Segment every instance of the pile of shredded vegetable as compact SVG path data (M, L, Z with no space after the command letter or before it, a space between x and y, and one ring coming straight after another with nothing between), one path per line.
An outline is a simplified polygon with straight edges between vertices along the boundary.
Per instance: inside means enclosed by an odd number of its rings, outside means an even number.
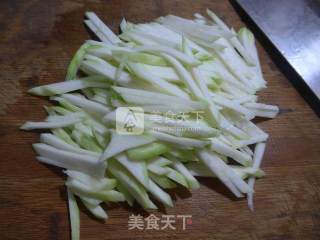
M123 19L120 25L121 34L117 36L92 12L87 12L85 23L101 41L88 40L79 48L69 65L65 81L33 88L28 92L40 96L48 96L56 105L45 107L49 116L42 122L27 122L20 128L25 130L48 129L50 132L40 134L40 143L32 144L40 162L63 168L67 178L65 184L67 188L72 235L72 239L79 239L80 234L78 200L98 219L108 219L104 203L125 201L131 206L136 202L144 209L157 209L156 201L168 207L173 207L172 197L165 190L182 186L188 189L198 189L200 185L196 177L216 177L238 198L247 196L249 208L253 210L253 196L255 179L265 175L260 168L268 135L251 121L254 117L274 118L278 112L278 107L259 103L256 93L266 87L266 82L263 77L253 35L247 28L242 28L237 32L228 26L211 11L207 10L208 18L196 13L193 19L186 19L172 15L161 17L150 23L134 24ZM117 116L119 108L133 115L138 106L142 115L143 125L138 133L131 130L137 126L134 114L129 122ZM127 133L118 130L118 124L125 127Z

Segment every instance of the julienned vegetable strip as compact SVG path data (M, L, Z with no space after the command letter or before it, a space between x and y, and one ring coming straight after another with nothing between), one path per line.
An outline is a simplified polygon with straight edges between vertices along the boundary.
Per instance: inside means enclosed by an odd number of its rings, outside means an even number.
M120 25L122 32L118 37L92 12L87 12L85 24L102 42L88 40L81 46L72 59L67 72L66 81L32 88L29 93L40 96L49 96L56 105L45 108L49 116L42 122L27 122L20 128L24 130L48 129L53 133L44 133L40 135L40 142L33 145L38 161L65 169L71 227L71 235L73 240L79 239L79 210L75 196L79 199L92 215L99 219L107 219L108 215L102 206L106 202L127 202L131 207L135 201L144 209L158 209L157 205L150 200L151 195L161 203L168 207L173 207L172 197L165 191L180 185L191 190L199 189L200 185L195 177L217 177L238 199L247 195L249 208L253 211L253 196L255 179L265 176L260 167L268 135L251 121L255 116L273 118L280 112L278 107L257 102L258 96L254 94L267 86L263 78L253 34L244 27L237 33L226 25L216 14L207 9L210 19L197 13L194 19L186 19L171 15L159 18L153 23L135 24L123 19ZM138 118L138 113L143 115Z
M265 150L266 144L264 143L258 143L257 145L256 143L253 159L253 169L259 169L260 166L262 161ZM252 192L250 193L249 193L247 198L248 202L248 206L252 212L253 210L254 212L253 195L254 193ZM251 177L250 177L248 181L248 185L252 188L254 187L255 181L255 177L253 176Z
M68 202L69 210L69 214L71 230L71 239L74 240L79 240L80 238L80 218L79 209L75 198L71 191L68 188L67 190Z

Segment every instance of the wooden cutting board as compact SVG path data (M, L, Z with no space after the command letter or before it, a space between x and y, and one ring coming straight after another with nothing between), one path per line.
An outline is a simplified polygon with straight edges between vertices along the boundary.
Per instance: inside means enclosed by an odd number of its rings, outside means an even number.
M39 120L45 117L42 105L49 104L47 100L27 95L26 90L33 86L64 80L67 65L77 48L89 37L82 23L85 11L95 11L117 33L120 20L124 17L133 22L144 22L169 13L191 18L194 12L204 13L206 8L214 10L229 24L237 29L244 25L228 1L190 0L185 1L155 0L151 1L117 0L108 1L92 0L65 1L37 0L22 1L16 0L2 0L0 6L0 133L0 239L5 240L22 239L26 240L69 239L69 226L63 175L60 169L37 163L31 144L38 141L40 134L19 131L18 127L27 120ZM268 57L262 47L258 44L264 74L270 87L259 94L261 102L279 105L281 114L275 120L259 121L259 125L270 134L263 164L267 177L256 182L255 213L248 211L246 200L234 200L229 193L218 181L210 179L201 179L202 187L191 194L180 188L175 196L175 208L153 212L159 219L165 214L176 215L193 215L185 231L181 229L181 222L176 223L176 230L128 230L128 218L130 214L148 216L138 208L133 209L123 205L112 205L108 207L109 220L105 223L94 220L85 210L81 212L81 240L110 239L237 239L320 239L320 124L319 119Z

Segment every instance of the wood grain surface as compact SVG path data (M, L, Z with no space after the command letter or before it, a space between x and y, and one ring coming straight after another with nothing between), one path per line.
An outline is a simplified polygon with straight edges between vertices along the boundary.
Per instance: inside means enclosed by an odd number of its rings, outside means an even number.
M228 1L212 0L185 1L159 0L142 1L128 0L101 1L97 0L60 1L50 0L1 0L0 8L0 158L0 240L22 239L27 240L42 240L69 239L69 226L63 175L59 169L38 163L30 145L39 140L39 134L19 131L18 127L26 120L41 120L45 115L42 105L49 104L47 100L34 97L25 93L32 86L64 80L66 68L74 52L89 36L82 23L85 11L93 10L117 33L120 20L124 17L133 22L150 21L156 17L170 13L190 18L194 12L204 13L206 8L210 8L218 13L229 24L239 29L243 24ZM271 240L296 239L320 239L320 124L319 119L272 62L260 45L258 45L262 66L269 88L260 93L260 100L267 103L279 105L281 112L277 119L265 121L260 121L259 125L270 134L263 164L267 177L256 182L255 206L257 210L253 213L248 210L246 200L234 200L226 190L218 181L210 179L201 179L202 187L190 194L181 188L175 196L175 208L166 210L167 214L192 214L192 222L185 231L178 226L176 230L128 230L128 215L133 214L145 214L138 208L129 208L124 205L112 205L108 207L109 220L105 223L93 220L81 205L81 240L106 239L224 239L228 240L265 239ZM152 212L160 218L165 210Z

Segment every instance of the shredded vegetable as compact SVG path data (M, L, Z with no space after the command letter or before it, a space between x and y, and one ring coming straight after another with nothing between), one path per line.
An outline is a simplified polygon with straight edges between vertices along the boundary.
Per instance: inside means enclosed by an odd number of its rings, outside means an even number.
M35 87L29 90L32 95L47 96L57 105L45 108L49 116L44 121L27 122L20 128L24 130L46 129L52 132L40 134L40 143L33 144L39 162L63 168L67 178L65 185L67 187L72 240L80 239L80 224L77 198L92 215L99 219L107 219L108 215L102 205L109 202L127 202L131 207L135 201L144 209L158 209L157 205L151 200L150 196L167 207L173 207L174 203L167 189L173 189L180 185L190 190L194 190L200 187L197 177L206 177L217 178L238 198L247 196L249 209L253 210L253 196L255 180L266 175L260 168L268 135L252 121L256 117L275 118L279 111L279 107L258 102L257 91L266 88L266 82L263 77L253 34L246 28L241 28L238 33L227 26L213 11L207 10L208 18L197 13L194 19L187 19L171 15L161 17L150 23L135 24L123 19L120 25L121 34L117 36L92 12L87 12L84 22L101 41L88 40L81 46L72 59L67 71L66 81Z

